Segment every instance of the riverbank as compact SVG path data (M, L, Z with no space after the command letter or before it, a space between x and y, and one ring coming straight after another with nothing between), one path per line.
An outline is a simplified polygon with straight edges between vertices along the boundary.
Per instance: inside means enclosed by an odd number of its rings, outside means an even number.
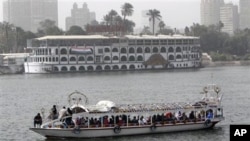
M249 65L250 67L250 61L218 61L214 62L208 62L204 63L203 61L202 66L206 67L210 67L225 66L248 66Z

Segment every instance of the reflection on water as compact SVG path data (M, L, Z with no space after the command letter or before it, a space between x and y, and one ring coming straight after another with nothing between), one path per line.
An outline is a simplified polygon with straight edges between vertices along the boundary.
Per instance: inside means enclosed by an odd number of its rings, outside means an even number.
M213 130L207 130L184 132L162 134L150 135L134 136L94 139L83 139L92 141L115 140L121 141L126 140L135 141L139 140L148 141L169 141L173 140L184 141L208 141L210 140L229 141L229 125L243 122L249 123L250 112L249 105L250 97L249 93L250 75L250 67L221 67L181 70L159 71L113 72L94 73L56 74L32 74L10 75L0 75L0 82L0 140L35 140L39 141L48 140L40 135L28 130L33 126L32 122L35 115L40 112L41 108L45 108L47 113L51 106L55 104L59 106L67 105L67 95L76 90L82 92L88 96L90 104L94 104L101 100L110 100L116 103L126 104L133 103L152 103L190 101L196 100L201 97L200 93L205 84L215 82L222 88L225 120L217 125ZM213 73L213 79L210 77ZM75 141L76 139L70 139Z

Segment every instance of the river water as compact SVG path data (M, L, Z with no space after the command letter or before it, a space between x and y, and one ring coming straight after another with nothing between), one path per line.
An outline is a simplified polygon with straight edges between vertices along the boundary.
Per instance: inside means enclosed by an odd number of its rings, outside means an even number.
M250 117L250 66L238 66L230 67L213 67L196 69L153 71L117 72L108 72L53 74L28 74L6 75L0 75L0 141L16 140L33 141L40 141L49 140L29 130L30 127L33 127L33 117L44 108L46 114L53 104L62 106L67 104L67 98L68 94L76 90L84 93L88 98L90 104L94 104L101 100L110 100L116 103L128 104L139 103L150 103L173 102L191 101L198 100L202 96L200 93L205 85L209 83L215 83L220 86L224 95L223 100L224 112L225 120L216 125L212 130L206 130L171 133L151 135L135 136L97 139L84 139L91 141L101 141L105 140L110 141L112 140L117 141L136 141L140 140L147 141L170 141L174 140L179 141L229 141L229 124L250 124Z

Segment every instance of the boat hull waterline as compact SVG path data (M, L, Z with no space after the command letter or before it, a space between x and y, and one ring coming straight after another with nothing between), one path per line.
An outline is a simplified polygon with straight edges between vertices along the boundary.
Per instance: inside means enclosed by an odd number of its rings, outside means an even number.
M151 134L162 133L176 132L185 131L191 131L196 130L207 129L211 128L221 120L219 119L214 119L208 124L206 124L205 121L185 123L181 123L161 125L155 125L155 127L151 125L129 126L121 126L119 132L115 132L115 127L100 127L74 129L75 128L67 128L63 129L57 128L46 129L40 128L31 128L29 129L33 131L39 133L39 134L48 138L52 137L55 138L90 138L107 137L137 135Z

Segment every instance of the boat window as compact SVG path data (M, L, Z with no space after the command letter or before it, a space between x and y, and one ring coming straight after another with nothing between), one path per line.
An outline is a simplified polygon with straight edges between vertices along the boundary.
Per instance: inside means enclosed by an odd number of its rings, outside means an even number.
M153 45L159 45L159 40L153 40Z
M137 53L142 53L143 52L141 47L138 47L137 49Z
M158 53L158 48L156 47L153 48L153 53Z
M135 57L134 56L130 56L129 59L129 61L135 61Z
M143 61L143 57L141 55L137 57L137 61Z
M133 47L129 48L129 53L135 53L135 51Z
M126 48L121 48L121 53L127 53L127 52Z
M118 52L118 48L114 48L113 47L112 52Z
M105 53L109 53L110 51L110 49L108 48L106 48L104 49Z
M98 49L98 53L101 54L103 53L103 49Z
M127 57L126 56L122 56L121 59L122 63L123 62L127 61Z
M145 53L150 53L151 52L149 47L146 47L145 49Z

